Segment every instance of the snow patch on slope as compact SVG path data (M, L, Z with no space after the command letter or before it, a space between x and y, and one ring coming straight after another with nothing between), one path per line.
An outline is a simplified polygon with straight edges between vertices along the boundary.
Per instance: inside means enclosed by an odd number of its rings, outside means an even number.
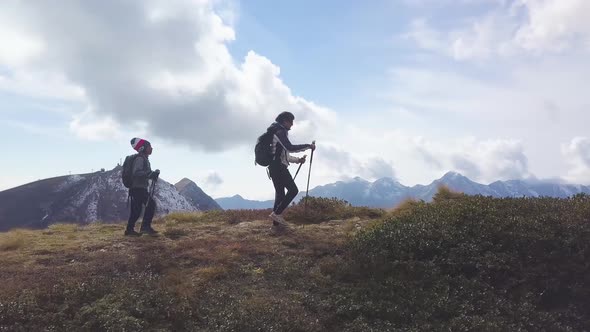
M67 189L79 182L85 180L85 177L81 175L75 174L77 175L71 175L66 178L55 190L55 192L59 192Z
M158 214L164 213L168 213L176 211L198 211L198 209L191 204L185 197L181 195L175 187L171 184L164 181L159 180L156 184L154 198L159 209Z

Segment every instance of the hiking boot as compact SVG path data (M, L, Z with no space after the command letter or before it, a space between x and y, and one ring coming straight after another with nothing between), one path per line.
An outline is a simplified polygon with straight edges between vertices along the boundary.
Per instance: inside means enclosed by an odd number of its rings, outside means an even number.
M154 235L158 234L158 232L152 228L150 226L149 228L145 228L144 230L143 228L139 231L143 234Z
M136 236L141 236L141 234L132 229L127 229L126 231L125 229L124 235L127 236L133 236L138 237Z
M273 221L273 226L282 227L288 227L286 222L284 218L280 215L279 214L275 214L275 212L272 212L269 216Z

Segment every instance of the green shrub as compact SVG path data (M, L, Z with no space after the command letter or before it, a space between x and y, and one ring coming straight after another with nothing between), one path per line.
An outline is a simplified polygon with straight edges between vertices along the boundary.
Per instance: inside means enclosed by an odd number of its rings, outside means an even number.
M67 330L102 331L138 331L153 330L194 330L192 325L197 317L191 308L187 298L176 297L160 285L160 277L150 272L145 272L123 273L120 277L100 276L91 277L83 281L60 281L59 275L52 281L53 285L46 285L42 288L38 286L35 290L25 290L14 298L0 298L0 331L35 331L54 330L63 331Z
M468 330L561 330L565 329L584 330L590 328L590 265L587 260L590 249L590 199L586 194L568 199L541 198L497 199L479 196L464 196L459 199L438 200L435 204L418 204L412 206L411 212L391 216L381 224L360 233L349 244L349 263L340 274L342 280L354 286L345 294L336 295L345 321L351 322L364 317L390 322L398 328Z

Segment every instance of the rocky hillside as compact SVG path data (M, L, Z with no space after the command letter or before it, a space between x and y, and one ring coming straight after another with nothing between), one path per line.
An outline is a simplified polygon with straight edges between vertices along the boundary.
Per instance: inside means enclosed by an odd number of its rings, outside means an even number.
M127 195L128 191L121 182L121 175L122 167L118 166L109 171L101 171L93 173L58 177L38 181L0 192L0 232L16 227L42 228L58 221L86 224L97 221L114 222L126 220L128 216ZM196 211L200 209L177 191L176 187L160 178L157 183L154 197L158 206L157 214L162 215L175 211Z

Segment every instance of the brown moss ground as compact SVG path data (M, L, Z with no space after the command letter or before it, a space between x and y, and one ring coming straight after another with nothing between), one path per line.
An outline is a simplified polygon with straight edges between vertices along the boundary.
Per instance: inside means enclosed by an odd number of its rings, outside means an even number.
M122 327L132 330L150 329L245 330L253 329L326 330L325 317L331 315L306 304L318 287L329 282L336 267L346 239L369 221L358 218L325 222L313 225L293 225L289 231L271 231L269 220L218 222L203 214L171 215L155 222L154 227L162 233L158 236L123 237L124 225L98 223L87 226L60 224L41 231L21 230L0 234L0 248L6 244L0 255L0 330L61 329L65 328L115 330ZM132 296L145 297L154 309L136 310L125 305L139 301Z
M155 237L128 238L123 236L123 225L98 224L82 227L67 224L55 225L43 231L21 230L0 234L0 331L442 331L590 331L589 307L590 195L577 195L569 199L535 198L497 199L489 197L458 195L442 192L433 203L409 200L392 211L351 207L348 203L334 199L315 198L305 207L300 204L289 208L287 218L296 222L290 232L269 232L268 210L223 211L189 214L172 214L154 224L162 235Z

